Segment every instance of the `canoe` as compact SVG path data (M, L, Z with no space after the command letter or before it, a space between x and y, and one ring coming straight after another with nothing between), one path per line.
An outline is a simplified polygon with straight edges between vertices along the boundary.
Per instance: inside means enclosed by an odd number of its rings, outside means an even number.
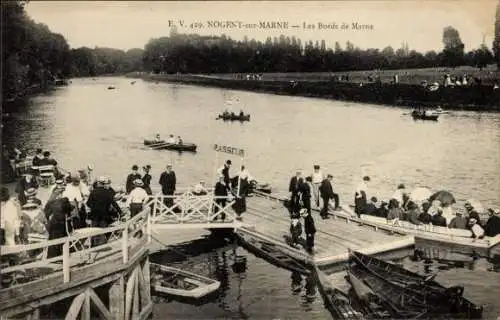
M237 115L231 116L233 115L225 115L219 114L217 118L215 119L221 119L225 121L250 121L250 114L244 115L243 116Z
M358 278L353 275L352 273L347 270L347 275L346 277L357 299L357 303L365 315L369 318L374 318L378 319L391 318L392 316L385 304L383 300L378 296L367 286Z
M163 140L158 141L152 140L144 140L144 145L152 148L153 149L159 150L164 149L168 150L187 151L192 151L192 152L196 151L197 145L192 143L181 143L183 144L168 143Z
M423 112L419 112L421 111L414 110L411 114L414 119L417 120L426 120L437 121L439 117L439 114L435 113L430 114Z
M162 293L187 298L193 298L197 299L205 296L219 289L220 285L219 281L195 274L190 272L175 268L153 263L150 263L151 279L151 286L152 290L158 293Z
M366 255L356 251L349 251L349 261L354 262L366 268L368 268L379 274L383 274L387 280L407 286L417 290L426 291L441 295L452 296L462 296L464 288L461 286L452 287L448 289L438 283L439 282L434 281L435 275L427 276L423 276L396 265L377 258Z
M300 274L309 275L312 271L302 262L292 257L277 246L271 242L256 238L246 233L236 231L235 233L239 241L240 245L250 252L278 267L292 271L299 272Z
M334 319L365 319L364 316L353 308L347 295L338 289L331 286L325 274L316 266L314 268L314 275L317 286L320 293L323 299L325 307L328 309Z
M403 268L389 264L386 265L387 271L382 266L381 260L370 256L370 261L357 259L350 253L349 270L354 276L358 278L372 290L376 295L386 302L394 316L400 318L418 318L424 315L429 316L434 316L449 315L455 318L481 318L483 310L482 306L477 306L462 296L463 290L461 287L454 287L446 289L443 293L439 287L444 288L429 278L428 282L429 286L425 283L417 283L411 280L405 281L403 278L417 275L409 271L405 273ZM395 272L397 268L402 269Z

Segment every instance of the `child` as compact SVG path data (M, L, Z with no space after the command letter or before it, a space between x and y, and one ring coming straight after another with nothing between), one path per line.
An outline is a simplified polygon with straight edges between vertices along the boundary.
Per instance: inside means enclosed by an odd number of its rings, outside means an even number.
M296 248L299 243L300 236L302 233L302 225L299 219L301 217L297 214L295 212L292 216L291 224L290 227L290 231L292 239L292 246Z

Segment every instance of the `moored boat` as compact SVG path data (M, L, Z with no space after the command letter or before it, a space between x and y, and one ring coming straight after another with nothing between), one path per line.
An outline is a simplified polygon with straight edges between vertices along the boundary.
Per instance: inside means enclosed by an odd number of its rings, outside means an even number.
M395 317L404 318L418 318L423 316L430 317L439 317L444 315L448 315L454 318L481 318L483 310L482 306L477 306L462 296L463 289L460 287L445 288L444 292L440 289L432 286L433 282L432 278L427 279L431 286L426 286L425 283L417 283L411 279L404 280L401 274L414 276L415 274L410 272L406 273L400 270L396 273L390 264L385 268L379 267L383 265L379 259L373 257L368 261L364 256L362 260L358 259L350 252L350 258L349 271L365 284L378 296L386 302Z
M291 271L295 271L301 274L307 275L311 273L311 270L303 262L296 259L285 252L271 242L254 237L247 233L244 233L240 231L236 231L235 233L239 241L240 245L257 256L262 258L274 265Z
M362 313L358 312L353 308L347 295L338 289L332 286L331 285L323 272L316 266L314 268L314 275L318 289L323 299L325 306L329 311L334 319L365 319Z
M402 284L409 287L435 292L438 294L449 295L462 295L463 291L463 287L452 287L448 289L438 283L434 279L436 275L423 276L396 265L377 258L366 255L356 251L349 251L349 261L354 262L367 268L369 268L380 274L384 274L387 279L393 282Z
M220 286L220 282L200 275L179 269L158 264L150 263L151 277L151 286L152 290L158 293L162 293L181 297L198 299L216 291Z
M219 114L217 118L215 119L221 119L225 121L229 120L230 121L250 121L250 114L244 115L236 115L228 114L230 115Z
M185 142L181 144L175 143L167 143L166 141L162 140L157 141L155 140L144 140L144 145L149 147L153 149L161 150L164 149L168 150L187 151L192 151L192 152L196 151L197 147L197 145L192 143L185 143Z
M385 302L378 296L367 286L358 278L353 275L348 269L346 279L351 285L352 290L357 299L357 304L361 309L367 318L371 318L380 319L389 318L392 316L385 304Z

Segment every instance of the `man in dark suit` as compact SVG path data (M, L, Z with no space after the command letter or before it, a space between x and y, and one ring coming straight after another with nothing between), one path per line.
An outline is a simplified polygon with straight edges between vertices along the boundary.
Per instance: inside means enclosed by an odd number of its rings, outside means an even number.
M128 194L135 188L134 181L142 178L140 174L138 172L138 167L137 165L133 165L132 168L132 172L127 176L126 185L126 193Z
M296 175L291 178L289 185L289 192L291 192L291 195L289 207L290 213L293 213L295 209L299 208L299 180L301 177L301 171L297 169L296 174Z
M163 195L168 196L170 197L164 199L165 206L169 207L169 208L173 206L173 199L172 197L175 191L176 187L176 177L175 173L172 169L172 165L168 164L165 171L161 174L159 181L159 183L161 186Z
M320 192L323 202L323 207L320 213L320 214L323 219L327 219L328 217L328 207L330 199L334 199L335 203L335 209L336 211L339 207L339 199L338 194L337 194L333 192L333 188L331 184L333 177L331 174L328 174L326 179L323 180L321 185L320 188Z

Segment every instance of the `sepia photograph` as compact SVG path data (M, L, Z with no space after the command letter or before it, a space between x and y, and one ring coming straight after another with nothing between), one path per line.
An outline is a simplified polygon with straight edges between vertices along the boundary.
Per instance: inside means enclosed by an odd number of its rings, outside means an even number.
M179 1L39 1L1 0L1 98L0 319L113 319L120 320L159 319L193 320L230 319L284 320L301 319L500 319L500 0Z

